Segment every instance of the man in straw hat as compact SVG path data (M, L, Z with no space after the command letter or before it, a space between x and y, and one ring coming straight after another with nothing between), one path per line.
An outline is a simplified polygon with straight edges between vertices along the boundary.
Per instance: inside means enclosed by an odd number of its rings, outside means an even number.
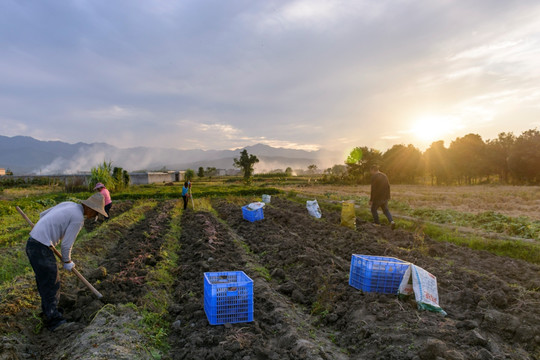
M54 254L50 247L55 246L61 242L61 251L64 270L71 271L75 265L71 258L71 250L75 240L84 223L84 219L96 218L97 214L107 215L104 209L104 198L100 193L96 193L80 204L68 201L59 204L42 212L38 221L30 233L26 248L26 252L35 275L38 291L40 295L42 308L45 319L45 325L49 330L53 331L66 322L58 308L60 283L57 265Z

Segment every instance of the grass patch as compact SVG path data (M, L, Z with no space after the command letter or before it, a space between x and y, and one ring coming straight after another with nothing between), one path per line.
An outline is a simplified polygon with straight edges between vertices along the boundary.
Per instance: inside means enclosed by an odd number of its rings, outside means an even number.
M260 196L264 194L274 195L280 193L280 190L270 187L261 187L237 185L206 185L198 186L194 183L192 190L194 199L206 197L224 197L233 195L236 196ZM181 199L181 186L138 185L140 186L132 186L125 191L114 194L113 198L118 200L137 199Z
M2 251L2 255L0 258L0 284L11 281L12 280L19 275L31 272L31 267L25 252L26 242L26 237L24 241L21 239L22 243L6 251Z
M270 274L267 268L261 265L257 265L259 266L255 266L252 268L267 281L270 282L272 279Z
M147 339L147 347L154 358L162 358L168 351L170 347L167 341L170 327L170 322L168 319L168 308L173 302L172 288L176 279L174 275L174 270L177 266L178 262L178 253L180 249L180 245L177 240L181 234L181 219L183 212L183 205L180 200L173 209L171 219L169 224L170 228L168 232L165 236L165 240L160 250L161 261L154 267L149 272L146 285L149 290L142 300L142 309L141 313L142 317L140 324Z
M465 236L431 224L425 224L423 227L423 232L434 240L453 243L459 245L468 247L477 250L484 250L500 256L505 256L523 260L540 265L540 244L527 242L491 239L475 236Z

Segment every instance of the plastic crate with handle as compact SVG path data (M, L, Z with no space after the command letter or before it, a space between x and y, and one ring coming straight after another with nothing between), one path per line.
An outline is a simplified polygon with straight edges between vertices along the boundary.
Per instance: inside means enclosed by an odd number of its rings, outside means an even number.
M253 281L242 271L229 271L227 272L210 272L204 273L204 307L208 320L211 325L217 325L229 323L234 323L249 322L253 321Z
M396 258L353 254L351 261L349 285L357 289L367 292L374 292L388 294L397 294L399 286L405 272L410 265L410 263L404 261Z

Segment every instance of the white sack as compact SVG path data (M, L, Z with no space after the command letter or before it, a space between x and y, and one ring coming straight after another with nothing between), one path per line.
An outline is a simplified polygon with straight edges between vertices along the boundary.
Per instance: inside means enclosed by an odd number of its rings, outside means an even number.
M411 295L414 293L418 308L422 310L427 310L435 312L440 312L444 317L446 313L439 305L439 301L436 277L422 268L415 265L411 264L404 274L402 281L399 287L398 293L402 295Z
M312 200L314 201L306 201L306 206L309 214L314 217L317 218L321 218L322 214L319 206L317 200Z

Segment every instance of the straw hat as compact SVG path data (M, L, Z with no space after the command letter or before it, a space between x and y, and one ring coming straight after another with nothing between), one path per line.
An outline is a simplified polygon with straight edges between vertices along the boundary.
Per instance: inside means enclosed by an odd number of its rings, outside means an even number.
M105 200L102 194L100 193L96 193L90 197L86 200L81 201L81 203L101 214L107 217L107 213L105 212L104 207Z

